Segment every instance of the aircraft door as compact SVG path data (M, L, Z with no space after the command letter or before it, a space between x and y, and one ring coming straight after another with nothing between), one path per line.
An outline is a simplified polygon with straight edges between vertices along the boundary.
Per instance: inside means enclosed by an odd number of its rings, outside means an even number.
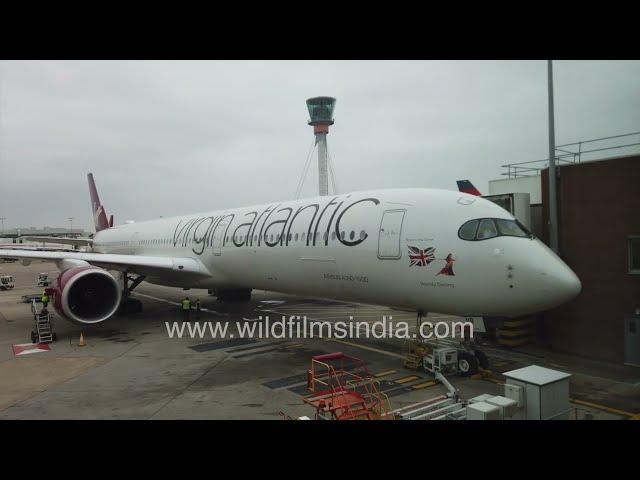
M224 237L229 223L229 219L223 219L215 228L213 238L213 247L214 255L221 256L221 248L224 241Z
M378 258L383 259L397 259L401 258L400 239L403 222L406 210L386 210L383 215L379 231L378 252Z

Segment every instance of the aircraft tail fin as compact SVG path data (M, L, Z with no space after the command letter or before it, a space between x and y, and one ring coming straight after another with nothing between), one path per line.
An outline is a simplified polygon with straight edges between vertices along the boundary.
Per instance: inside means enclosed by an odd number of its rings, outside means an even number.
M91 198L92 210L96 232L106 229L113 226L113 216L111 216L111 220L108 220L106 212L100 201L92 173L88 173L88 177L89 189Z
M458 179L457 184L459 191L465 193L477 196L481 196L482 195L480 191L468 180L459 180Z

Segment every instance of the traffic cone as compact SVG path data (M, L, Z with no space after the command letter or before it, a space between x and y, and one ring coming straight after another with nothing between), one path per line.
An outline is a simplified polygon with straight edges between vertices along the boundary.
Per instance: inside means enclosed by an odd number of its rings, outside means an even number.
M85 339L84 341L83 333L81 332L78 346L81 347L82 347L86 346Z

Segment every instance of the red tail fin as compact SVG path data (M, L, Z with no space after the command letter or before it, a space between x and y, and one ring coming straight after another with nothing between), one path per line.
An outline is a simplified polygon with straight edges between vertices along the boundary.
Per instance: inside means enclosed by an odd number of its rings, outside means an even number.
M96 232L109 228L111 226L108 221L106 212L103 206L100 201L94 180L92 173L88 173L88 178L89 188L90 194L92 207L92 211L94 218L94 223Z
M476 188L469 180L458 180L457 182L458 188L460 192L467 193L472 195L481 196L482 194Z

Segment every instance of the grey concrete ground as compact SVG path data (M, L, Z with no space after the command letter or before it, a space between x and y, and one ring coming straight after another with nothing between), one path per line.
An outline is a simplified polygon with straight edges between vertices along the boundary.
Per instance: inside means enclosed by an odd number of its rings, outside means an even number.
M0 419L280 419L280 411L292 416L313 415L313 410L302 402L310 359L315 354L340 351L365 360L389 397L393 409L442 394L447 390L441 385L430 385L428 375L401 367L405 346L400 340L351 339L344 341L320 339L264 339L248 341L239 338L235 325L257 322L258 316L305 315L310 319L346 320L351 314L356 320L374 322L389 314L396 321L415 322L414 314L367 305L349 304L256 291L248 304L222 304L202 290L184 291L142 283L135 294L144 303L144 312L124 318L115 317L97 326L81 328L58 317L55 326L59 340L51 344L51 351L15 357L12 344L29 343L32 319L28 304L19 303L22 295L41 292L36 283L38 271L50 271L53 277L58 273L53 264L34 263L27 267L17 264L0 264L0 274L14 274L16 289L0 293ZM501 394L500 372L534 363L572 372L572 397L584 402L603 405L605 409L575 403L578 419L591 412L596 419L627 418L626 412L640 413L640 372L539 351L515 352L489 347L488 351L496 376L494 381L452 377L451 381L466 399L484 393ZM225 339L169 338L164 322L182 321L177 303L185 295L202 300L201 321L231 322ZM81 348L77 342L82 331L87 345ZM434 314L432 320L447 320L446 316Z

